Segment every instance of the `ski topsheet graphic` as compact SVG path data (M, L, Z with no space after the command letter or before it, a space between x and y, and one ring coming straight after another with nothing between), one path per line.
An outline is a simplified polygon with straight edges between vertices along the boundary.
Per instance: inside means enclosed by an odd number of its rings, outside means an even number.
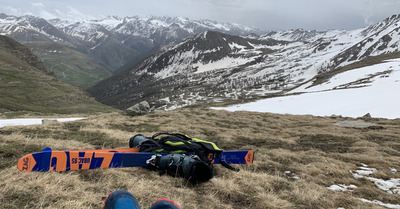
M18 165L18 170L25 172L34 172L71 171L95 169L98 168L134 167L145 167L152 166L145 161L147 161L157 154L165 155L169 153L148 153L138 152L138 148L115 149L101 150L82 150L60 151L52 151L49 147L40 152L26 155L19 160ZM252 164L254 153L253 151L225 151L220 154L220 157L214 159L211 154L209 157L213 164L220 164L220 160L228 164Z

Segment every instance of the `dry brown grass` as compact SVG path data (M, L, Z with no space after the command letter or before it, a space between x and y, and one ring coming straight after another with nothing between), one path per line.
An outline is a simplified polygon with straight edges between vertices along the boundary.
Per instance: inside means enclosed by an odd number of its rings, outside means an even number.
M354 119L305 116L283 115L264 113L218 111L200 108L186 108L169 112L155 112L141 117L130 117L116 113L90 116L85 120L73 122L21 127L7 127L0 129L0 208L100 208L103 204L103 198L116 189L124 189L134 194L143 208L148 208L155 199L166 197L174 200L183 208L375 208L383 208L377 205L361 202L361 198L395 204L400 204L399 195L392 195L378 189L372 182L365 179L355 179L350 172L356 170L363 163L378 170L372 177L387 179L400 177L399 173L393 174L389 168L400 168L400 120L372 119L381 129L357 129L334 126L337 121ZM135 134L141 134L149 136L162 131L185 133L191 136L217 142L220 147L226 150L245 150L250 149L256 151L254 165L240 165L241 171L236 173L215 165L215 177L208 182L195 186L189 185L185 180L168 176L159 176L156 172L141 168L102 169L74 172L48 173L22 173L17 170L16 163L19 158L26 154L39 151L47 146L56 150L73 149L128 148L128 139ZM352 192L335 192L326 188L334 184L353 184L359 187Z

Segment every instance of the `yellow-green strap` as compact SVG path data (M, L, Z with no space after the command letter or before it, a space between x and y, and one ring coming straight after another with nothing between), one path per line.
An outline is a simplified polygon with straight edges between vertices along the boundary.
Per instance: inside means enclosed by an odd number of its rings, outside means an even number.
M224 151L218 147L215 143L199 139L195 138L193 138L191 139L197 142L201 142L204 143L211 144L214 149L218 151Z

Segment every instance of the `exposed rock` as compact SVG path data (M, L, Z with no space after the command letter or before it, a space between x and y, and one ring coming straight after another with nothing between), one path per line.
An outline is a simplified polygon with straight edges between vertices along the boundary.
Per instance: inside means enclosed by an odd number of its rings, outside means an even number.
M135 116L144 115L150 112L150 106L148 102L147 101L143 101L125 110L126 113L131 116Z
M379 129L384 128L373 123L367 122L361 120L357 120L355 121L340 121L335 123L335 125L340 127L355 128L363 129L367 128L372 129Z
M42 124L57 123L58 122L57 119L42 119Z
M332 114L330 117L334 119L338 118L342 118L342 115L338 115Z
M371 113L368 113L366 114L359 119L361 119L365 121L370 121L372 118L370 114Z

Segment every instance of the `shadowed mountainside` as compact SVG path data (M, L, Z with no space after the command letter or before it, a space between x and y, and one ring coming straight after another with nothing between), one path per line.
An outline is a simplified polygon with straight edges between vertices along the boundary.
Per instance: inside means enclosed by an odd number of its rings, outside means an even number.
M10 38L4 36L0 36L0 109L3 111L29 111L51 113L78 113L93 112L112 111L113 109L97 102L86 93L75 87L73 87L58 80L51 72L47 70L37 56L33 55L27 47Z

